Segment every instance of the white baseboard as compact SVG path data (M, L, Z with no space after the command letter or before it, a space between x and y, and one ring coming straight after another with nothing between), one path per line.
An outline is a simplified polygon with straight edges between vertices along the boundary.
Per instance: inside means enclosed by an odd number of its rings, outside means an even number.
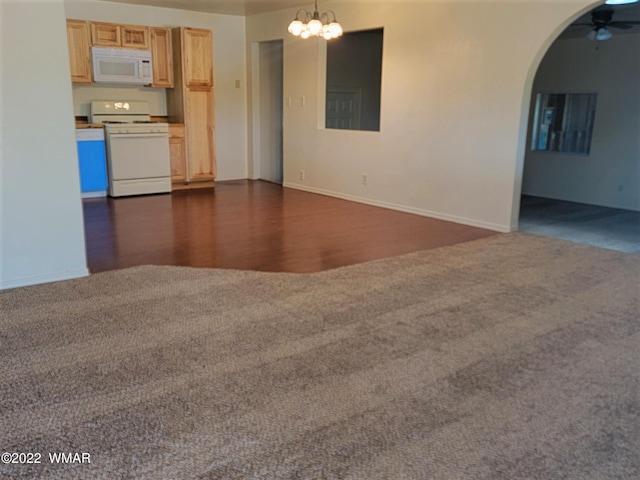
M219 177L215 178L214 182L234 181L245 180L253 180L250 178L245 176L243 177Z
M458 216L450 215L432 211L386 202L379 201L357 196L332 191L289 182L284 182L283 187L290 188L333 197L379 207L418 215L431 218L452 222L475 227L487 229L503 233L512 232L511 226L491 223Z
M16 279L4 280L0 282L0 290L22 287L40 284L74 279L89 276L89 269L81 269L83 270L61 272L38 276L18 278Z

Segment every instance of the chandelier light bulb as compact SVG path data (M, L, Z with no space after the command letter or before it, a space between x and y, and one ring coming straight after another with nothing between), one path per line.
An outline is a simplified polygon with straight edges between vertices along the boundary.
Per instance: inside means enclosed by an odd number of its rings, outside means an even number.
M319 21L321 20L313 19L308 23L308 27L311 35L318 35L322 29L322 23Z
M343 30L340 24L336 21L334 21L329 25L329 29L333 38L337 38L343 34Z
M297 20L294 20L289 24L288 31L295 36L300 36L302 32L304 27L301 21Z

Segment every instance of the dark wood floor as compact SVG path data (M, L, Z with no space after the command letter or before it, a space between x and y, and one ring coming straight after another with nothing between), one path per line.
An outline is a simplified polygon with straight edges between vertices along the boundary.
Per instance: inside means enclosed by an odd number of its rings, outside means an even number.
M228 268L301 273L318 271L476 239L496 234L491 231L423 217L286 188L263 181L218 182L215 189L183 191L166 194L120 198L87 199L83 200L89 271L96 272L146 264Z

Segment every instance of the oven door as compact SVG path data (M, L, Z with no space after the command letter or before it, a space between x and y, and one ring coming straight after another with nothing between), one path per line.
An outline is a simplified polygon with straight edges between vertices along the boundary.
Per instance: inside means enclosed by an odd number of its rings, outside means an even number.
M115 181L123 180L146 179L170 176L169 142L167 133L129 133L117 134L113 133L108 135L110 178Z

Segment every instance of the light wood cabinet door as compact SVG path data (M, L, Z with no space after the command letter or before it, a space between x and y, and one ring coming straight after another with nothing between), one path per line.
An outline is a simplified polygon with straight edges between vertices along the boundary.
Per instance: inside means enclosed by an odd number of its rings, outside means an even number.
M123 25L101 22L91 22L91 43L93 46L112 47L122 47L138 49L150 49L150 35L149 28L145 26Z
M92 80L90 53L90 35L88 22L80 20L67 20L67 33L71 79L73 84L91 84Z
M150 41L149 28L144 26L137 26L125 25L120 27L121 46L124 47L138 49L150 49Z
M170 153L171 175L171 181L174 183L183 183L187 181L185 146L185 129L184 125L178 124L169 124L169 139Z
M121 45L121 31L119 25L107 23L91 22L91 42L93 46L116 47Z
M180 188L196 188L212 185L216 175L215 130L213 78L212 33L206 30L177 27L172 29L172 41L174 72L174 88L167 89L167 112L170 123L184 123L184 153L186 161L186 180ZM176 167L175 178L181 178L182 172ZM176 140L175 152L177 157L179 148ZM173 188L178 188L177 182L183 180L176 180ZM189 75L192 86L186 80Z
M213 86L213 54L212 33L210 30L190 28L183 28L182 33L183 64L184 74L184 83L186 87Z
M152 58L153 78L152 87L173 87L173 73L172 50L172 45L171 30L168 28L152 28L150 30L150 38Z
M211 89L187 89L184 94L185 108L185 120L187 167L187 180L192 181L212 180L216 177L214 138L213 93Z

